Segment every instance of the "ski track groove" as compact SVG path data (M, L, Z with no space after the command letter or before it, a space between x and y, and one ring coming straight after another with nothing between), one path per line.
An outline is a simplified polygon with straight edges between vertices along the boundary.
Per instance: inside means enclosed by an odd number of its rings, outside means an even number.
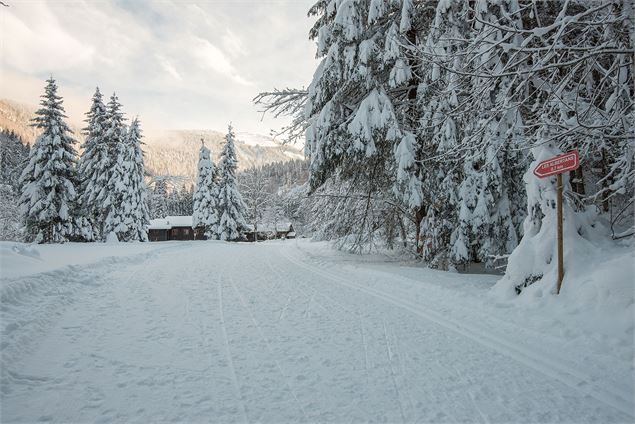
M400 348L400 340L397 335L394 329L392 331L392 337L394 340L394 351L397 353L400 375L404 383L404 390L411 410L414 416L412 421L417 422L418 420L418 415L412 398L410 389L408 386L408 380L406 377L405 359L406 355L404 351Z
M292 263L307 270L322 276L336 283L366 294L386 303L391 304L438 325L495 351L562 383L583 394L590 396L603 403L625 414L631 418L635 418L632 408L632 404L626 399L630 397L609 388L600 387L587 375L580 371L554 361L549 362L542 360L528 348L514 345L510 342L502 339L494 333L479 328L471 324L455 322L429 309L425 310L415 304L379 290L346 280L320 268L297 259L280 250L282 256ZM582 387L589 387L589 390L583 390Z
M293 282L298 291L304 295L304 296L308 297L309 295L303 288L313 291L314 293L332 303L339 308L344 312L348 314L352 314L356 315L360 313L358 310L351 310L351 308L346 306L332 297L318 291L314 289L307 284L303 284L296 280L293 280ZM267 260L267 264L271 272L275 274L279 277L279 281L283 281L283 277L286 281L290 280L281 271L272 266L270 260ZM327 309L320 304L323 310L324 310L328 313ZM329 312L329 316L331 315Z
M364 324L362 316L358 312L358 317L359 321L362 344L364 352L364 363L367 385L369 382L369 366L368 347L365 333L364 328Z
M466 391L474 408L479 414L484 424L490 424L491 422L487 417L487 416L481 409L475 399L472 390L468 389ZM465 387L472 387L474 386L473 382L470 378L465 376L458 368L452 366L457 375L462 381L468 383Z
M264 333L260 324L256 319L241 293L237 287L231 275L229 278L230 283L240 302L243 307L247 312L252 322L256 328L262 340L264 341L268 351L275 363L277 368L301 413L304 418L305 422L309 421L305 411L297 396L295 391L292 386L289 379L280 364L271 346L271 343Z
M394 366L390 344L388 338L387 330L386 325L384 320L382 320L383 332L387 357L390 370L391 380L393 384L393 388L395 392L397 397L397 401L403 424L407 422L402 399L402 395L396 380Z
M271 260L268 258L266 262L271 272L278 277L278 281L286 281L291 282L296 289L306 297L310 296L316 304L326 312L328 318L334 321L331 312L319 302L314 299L315 295L320 296L334 305L346 314L352 314L356 316L360 322L360 330L362 334L362 343L364 351L364 365L366 384L363 389L367 396L369 395L370 379L370 362L368 354L368 344L363 326L363 318L361 312L356 309L354 311L332 297L313 288L306 284L301 283L295 279L292 280L278 269L271 265ZM367 411L362 411L359 406L359 400L357 400L354 407L365 416L368 417ZM308 294L304 289L311 291L311 295ZM282 284L280 283L276 285L278 287Z
M283 319L288 307L289 307L291 300L291 295L289 294L286 301L284 306L279 316L278 321L279 322L283 321L281 320Z
M217 284L218 300L220 319L222 334L223 334L224 344L232 381L234 388L236 398L240 404L240 409L245 422L248 423L250 422L248 417L244 398L239 385L231 350L225 321L222 290L222 283L218 279Z

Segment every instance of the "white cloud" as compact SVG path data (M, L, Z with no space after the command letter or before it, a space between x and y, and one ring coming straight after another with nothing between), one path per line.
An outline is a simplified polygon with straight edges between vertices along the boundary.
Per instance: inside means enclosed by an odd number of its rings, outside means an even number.
M244 55L248 53L240 37L229 29L228 28L222 38L223 47L225 51L227 51L230 56L234 57Z
M179 73L174 66L168 59L163 56L159 55L156 55L157 59L165 71L172 76L175 80L179 81L179 82L183 80L182 76Z
M191 51L198 60L199 65L206 69L211 69L219 74L230 78L238 84L247 85L253 85L253 83L245 79L239 75L234 68L229 58L224 52L207 40L197 37L192 37L190 42L187 41L185 45L191 45Z
M91 61L95 51L94 47L81 42L66 31L45 3L35 3L28 6L28 13L25 13L24 4L16 5L17 13L4 12L2 33L5 40L3 44L2 61L23 72L54 72L80 66L85 66Z
M286 123L266 116L264 121L251 101L258 92L284 86L300 86L308 84L315 66L313 43L306 39L311 20L306 19L306 13L313 0L266 3L240 2L183 2L134 0L92 1L67 2L24 2L0 9L0 37L3 48L0 61L2 95L35 105L39 99L32 94L42 89L44 79L51 73L60 80L60 94L72 93L84 99L86 109L95 86L99 85L104 93L117 92L129 115L139 114L144 123L166 127L223 129L231 119L240 131L265 133ZM28 90L7 90L6 75L20 80L23 88L30 80L36 87ZM69 102L69 114L80 117L86 110L73 111Z

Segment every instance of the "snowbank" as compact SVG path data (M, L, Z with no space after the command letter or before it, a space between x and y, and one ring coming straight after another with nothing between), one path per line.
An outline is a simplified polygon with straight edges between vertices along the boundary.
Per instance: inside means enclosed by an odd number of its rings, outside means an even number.
M496 301L516 306L538 309L540 315L561 320L574 320L587 331L597 331L605 336L632 341L633 333L635 289L634 245L632 240L615 241L611 239L608 227L594 207L589 207L585 210L574 210L566 196L571 191L568 176L563 174L565 200L563 205L564 219L563 225L564 245L564 275L560 295L556 295L557 275L557 264L555 178L537 179L531 172L541 160L555 156L560 152L546 146L541 146L533 151L535 159L524 176L528 198L528 214L524 223L524 236L510 256L505 274L495 286L491 294Z
M93 263L105 258L127 256L151 251L165 246L165 243L160 245L148 243L118 243L114 244L92 243L65 243L61 249L59 245L34 245L12 242L0 242L0 280L17 278L54 270L70 265L84 265Z
M635 249L629 244L618 245L603 237L591 241L581 237L576 246L565 245L565 273L560 294L555 296L555 287L557 275L555 266L549 268L547 272L533 284L524 288L520 295L510 294L511 279L516 273L510 272L500 280L492 290L492 296L499 301L531 309L541 309L543 314L564 317L568 320L574 320L587 328L594 328L604 334L621 337L632 335L635 318Z

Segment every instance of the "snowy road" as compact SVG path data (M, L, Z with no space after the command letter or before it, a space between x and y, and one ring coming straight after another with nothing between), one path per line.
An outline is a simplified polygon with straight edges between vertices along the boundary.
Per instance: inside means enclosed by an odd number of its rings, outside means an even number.
M483 301L483 293L496 279L490 276L470 277L412 269L393 273L395 267L331 258L312 251L311 243L228 244L219 242L167 243L140 253L8 280L2 282L2 422L268 422L633 422L632 346L611 345L610 339L595 344L574 334L545 333L540 327L522 326L507 311ZM471 284L457 289L469 277Z

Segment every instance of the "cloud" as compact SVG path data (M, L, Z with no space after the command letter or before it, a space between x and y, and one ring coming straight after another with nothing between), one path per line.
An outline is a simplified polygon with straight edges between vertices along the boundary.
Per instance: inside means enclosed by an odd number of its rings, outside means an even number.
M238 75L228 56L220 49L214 45L208 40L197 37L192 37L190 41L185 44L191 46L191 50L198 61L198 64L204 68L212 70L223 76L228 77L238 84L245 85L253 85L253 83Z
M244 55L248 53L240 37L233 32L228 28L222 38L222 42L224 47L224 50L227 51L230 56L234 57Z
M80 41L65 30L54 13L43 3L35 3L28 6L28 13L25 13L24 4L16 5L10 9L16 9L17 13L9 13L3 7L3 27L2 31L4 40L3 47L2 61L25 73L32 72L45 73L58 71L80 66L86 66L92 59L95 53L94 47Z
M183 81L182 77L171 62L166 58L160 55L155 56L159 62L164 70L178 81Z
M0 9L0 38L2 42L0 96L9 96L19 101L34 104L39 100L33 93L42 90L43 79L52 73L60 83L60 92L83 98L86 110L96 85L105 93L116 91L129 115L139 114L144 123L166 127L223 129L231 119L241 131L266 133L285 124L284 120L275 121L268 116L263 120L251 101L257 93L274 87L307 85L315 67L313 43L306 39L311 22L305 15L313 0L270 2L206 2L196 3L175 1L117 0L107 1L75 0L71 2L26 2ZM36 87L22 90L7 90L6 75L20 81L23 88L30 82ZM73 111L69 102L69 114L82 116L85 110Z

